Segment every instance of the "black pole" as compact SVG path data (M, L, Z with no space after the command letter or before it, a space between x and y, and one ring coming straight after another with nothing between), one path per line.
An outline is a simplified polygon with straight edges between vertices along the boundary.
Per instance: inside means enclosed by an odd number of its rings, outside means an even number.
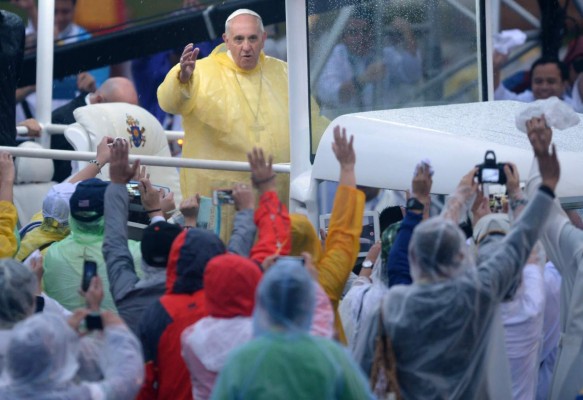
M542 57L558 58L560 48L561 48L565 25L565 11L560 5L558 0L538 0L539 7L541 14L541 36L540 36L542 52Z

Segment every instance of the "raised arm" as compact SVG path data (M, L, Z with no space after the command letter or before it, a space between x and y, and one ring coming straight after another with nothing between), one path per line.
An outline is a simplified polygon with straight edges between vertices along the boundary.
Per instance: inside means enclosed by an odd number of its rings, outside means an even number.
M429 207L432 182L430 168L427 164L422 162L417 166L415 175L412 182L412 193L413 197L408 201L408 209L390 252L387 262L387 271L389 286L390 287L396 284L411 284L412 282L408 257L408 247L415 227L422 221L424 210ZM420 204L424 206L413 207L413 203ZM417 203L413 200L419 201Z
M4 152L0 152L0 257L12 257L17 249L17 240L14 231L16 227L18 217L16 208L13 203L13 187L15 176L15 170L12 156L8 153Z
M105 337L105 344L103 349L103 356L105 360L103 371L104 379L98 382L90 384L98 386L102 391L105 399L115 400L130 399L135 398L144 379L144 363L140 343L133 333L129 330L122 320L116 314L109 312L103 312L102 315Z
M555 201L552 207L548 222L541 237L546 252L549 258L560 272L564 280L572 282L575 278L577 271L579 260L576 255L580 253L580 244L583 240L583 232L577 228L572 224L560 205L559 201ZM527 132L530 140L531 136L536 140L542 136L542 146L548 146L552 139L552 130L547 125L544 118L534 118L527 122ZM530 199L536 192L537 188L544 180L542 173L539 173L539 166L542 162L536 157L533 162L530 174L526 186L526 192Z
M94 178L100 173L102 168L110 161L110 146L113 142L113 138L104 136L98 146L97 149L96 159L68 180L69 183L75 183L83 181L89 179Z
M233 189L233 195L236 211L232 233L227 247L228 251L248 258L254 242L257 230L254 220L254 196L251 189L248 185L237 183Z
M172 114L187 114L194 106L193 89L195 84L194 79L194 72L199 51L191 42L184 49L180 58L180 63L173 67L166 76L163 82L159 87L157 93L159 103L161 108L165 111Z
M509 214L513 221L518 218L522 212L527 203L526 197L520 187L520 179L517 166L512 163L508 163L504 166L504 170L507 181L506 186L509 199Z
M478 189L478 185L474 178L477 168L473 168L463 177L457 187L455 192L449 196L443 209L441 215L445 218L452 220L454 223L458 224L463 216L465 216L470 209L470 206Z
M103 246L103 252L109 280L109 285L112 296L116 303L122 299L133 287L139 279L136 274L133 257L128 247L128 230L127 226L129 199L126 185L133 177L139 167L139 162L136 162L132 168L128 162L129 144L124 140L116 140L112 147L111 156L110 176L111 182L106 189L104 213L105 223Z
M334 141L332 148L340 165L339 186L335 198L323 255L318 265L319 281L326 293L333 302L339 301L344 287L356 260L359 250L359 239L362 229L362 222L365 202L364 193L356 188L355 167L356 158L353 146L353 136L347 137L345 128L336 127L334 129Z
M504 297L514 280L520 273L539 235L543 231L543 227L553 205L554 193L560 174L560 167L554 145L552 147L552 151L549 151L550 136L546 129L529 130L529 139L533 148L535 156L538 161L542 184L534 191L529 203L495 253L478 267L479 278L483 283L490 286L493 295L500 300Z
M248 159L252 174L252 180L254 187L258 190L259 198L259 204L254 217L254 221L258 231L258 240L251 250L250 258L261 264L266 257L273 254L284 255L290 254L291 246L291 223L287 208L279 199L276 191L275 174L272 169L273 156L271 156L266 160L262 149L254 147L253 151L247 154Z

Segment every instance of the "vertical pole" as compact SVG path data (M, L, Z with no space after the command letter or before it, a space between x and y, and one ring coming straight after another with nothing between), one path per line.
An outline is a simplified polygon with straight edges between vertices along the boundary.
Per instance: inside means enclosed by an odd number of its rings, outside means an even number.
M43 0L38 2L39 7L37 35L37 57L36 80L37 110L36 116L38 121L44 126L51 123L52 101L52 92L54 48L54 14L55 0ZM40 139L40 144L45 148L50 148L50 135L43 129Z
M493 47L492 38L493 34L491 21L492 15L492 8L487 0L476 0L476 18L478 63L479 95L481 101L493 100L494 87L493 86Z
M311 168L310 159L310 148L311 144L310 131L309 83L308 74L307 19L305 0L287 0L286 5L286 17L287 31L288 73L290 140L290 157L291 165L290 182Z

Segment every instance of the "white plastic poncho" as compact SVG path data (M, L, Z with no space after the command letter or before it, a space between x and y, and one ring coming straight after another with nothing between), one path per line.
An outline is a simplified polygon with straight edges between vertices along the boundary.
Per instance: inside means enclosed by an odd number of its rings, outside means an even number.
M105 327L105 340L102 352L105 359L104 368L104 379L98 382L72 382L78 369L79 338L62 317L54 314L43 313L35 315L16 325L12 331L7 353L5 367L0 382L0 399L61 400L93 399L122 400L134 398L143 380L143 360L138 339L124 326Z
M392 287L381 306L386 332L392 341L397 361L397 375L404 398L495 399L511 398L511 387L498 306L521 270L547 217L552 201L550 196L538 191L524 211L509 234L502 242L495 253L476 268L462 269L455 267L450 270L438 260L457 260L455 254L441 253L448 248L459 253L464 245L463 236L458 239L459 244L451 243L436 250L431 246L424 250L434 254L431 258L423 254L416 254L416 259L425 261L414 276L414 285ZM357 344L354 355L366 372L370 370L378 326L378 318L373 317L364 322L363 329L367 332ZM410 249L416 248L416 236L428 228L438 229L440 224L429 220L418 226L413 236ZM415 257L410 256L413 273ZM454 241L455 235L445 235ZM434 275L429 272L429 268L434 268Z

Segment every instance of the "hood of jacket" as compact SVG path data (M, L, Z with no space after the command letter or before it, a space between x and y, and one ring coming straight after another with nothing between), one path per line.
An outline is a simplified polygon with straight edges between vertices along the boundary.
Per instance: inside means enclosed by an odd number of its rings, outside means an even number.
M224 254L213 258L208 264L204 273L204 283L207 311L210 316L221 318L231 318L239 316L244 316L248 317L252 315L255 303L255 292L261 278L262 274L258 266L250 260L244 257L233 254Z
M229 54L228 50L225 44L223 43L219 45L212 51L211 56L219 63L229 69L235 71L240 74L252 74L256 72L261 70L266 58L265 53L261 50L257 65L252 70L247 70L240 68Z
M210 259L226 252L225 246L219 237L207 230L194 228L194 229L186 230L179 234L174 241L171 249L166 270L166 294L191 294L203 288L203 276L205 268Z
M322 246L314 227L306 216L299 214L290 214L291 226L291 234L292 238L291 255L296 256L300 256L302 252L307 252L311 254L313 259L313 262L316 266L318 264L322 255Z

